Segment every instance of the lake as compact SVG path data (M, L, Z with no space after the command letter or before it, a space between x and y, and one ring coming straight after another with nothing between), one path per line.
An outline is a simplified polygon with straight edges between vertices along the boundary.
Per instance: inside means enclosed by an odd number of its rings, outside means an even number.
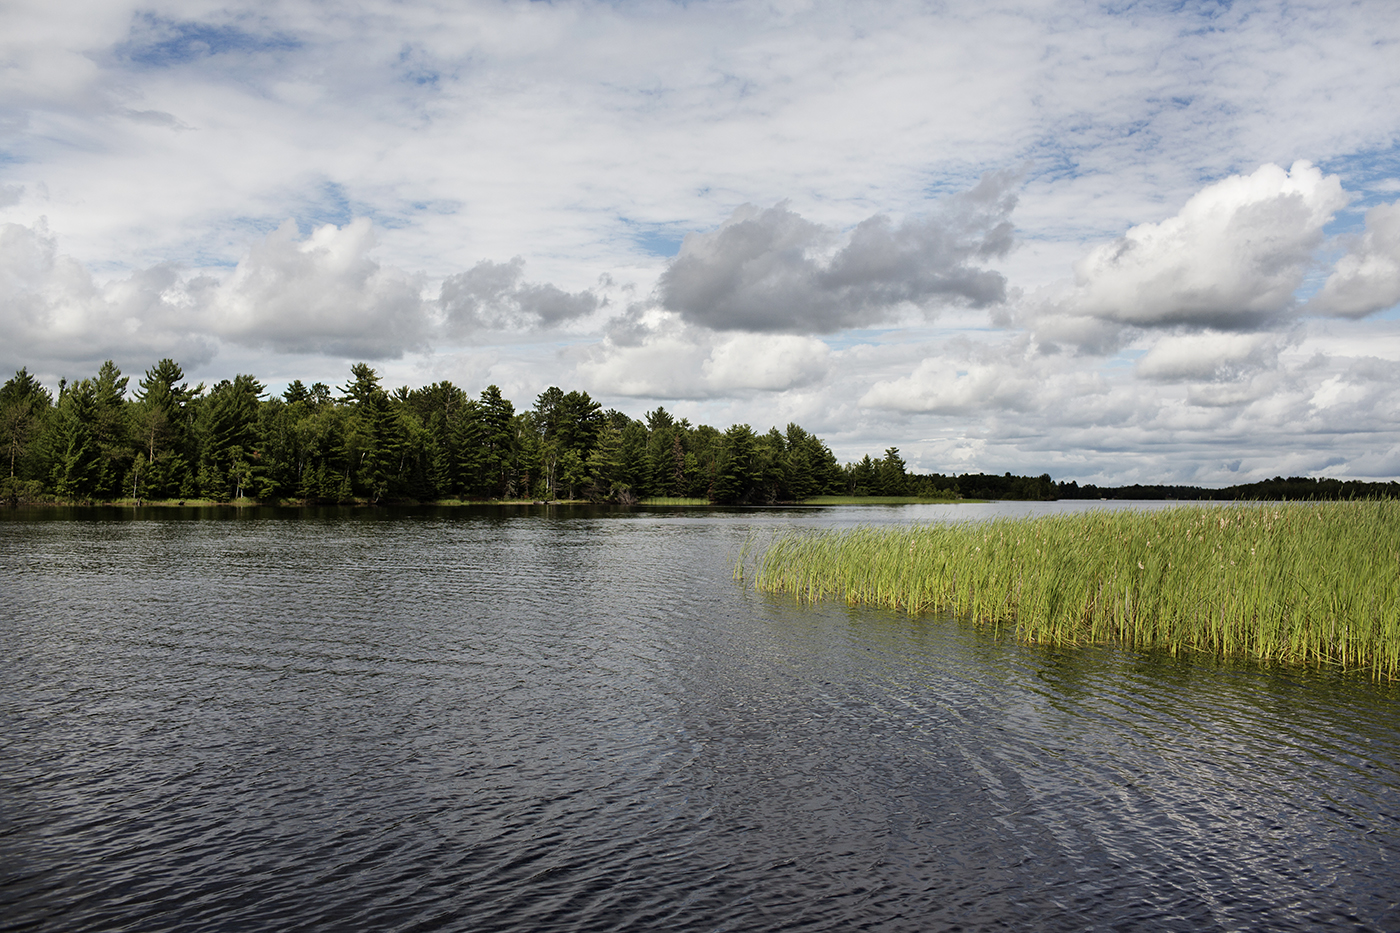
M1166 930L1400 930L1400 689L1357 675L1100 648L1052 649L1017 645L956 620L759 595L731 579L732 564L746 538L781 528L970 519L1125 505L1074 502L754 510L540 507L374 510L6 510L0 525L0 929L35 931L369 931Z

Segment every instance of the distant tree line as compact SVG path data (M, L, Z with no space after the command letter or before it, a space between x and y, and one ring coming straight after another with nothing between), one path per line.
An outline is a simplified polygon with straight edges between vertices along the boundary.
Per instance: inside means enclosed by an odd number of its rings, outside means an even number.
M958 486L956 478L939 474L920 475L907 473L905 461L899 456L898 448L892 447L886 450L883 458L874 461L868 454L860 461L843 465L838 484L825 494L862 497L871 496L912 497L943 499L958 498Z
M841 467L824 441L794 424L762 434L743 424L722 430L677 419L660 406L640 420L603 408L585 392L549 388L521 412L493 385L474 397L446 380L418 389L387 390L369 365L355 364L344 387L292 382L280 396L268 396L262 383L249 375L191 388L178 364L168 358L149 368L128 398L129 379L109 360L94 377L60 385L57 400L23 368L0 389L0 428L7 444L3 497L12 502L41 500L104 501L123 499L299 500L308 502L575 499L629 503L648 497L689 497L736 504L793 501L860 488L891 494L908 487L903 462L893 448L882 461Z
M1279 477L1269 480L1220 488L1210 488L1182 485L1134 485L1119 487L1102 487L1091 484L1081 486L1074 481L1056 483L1048 473L1035 477L1014 475L1008 472L1002 476L966 473L952 477L918 477L917 480L930 479L950 485L960 498L1047 501L1061 499L1174 500L1229 501L1245 500L1294 501L1400 497L1400 482L1373 483L1322 478Z
M640 420L602 406L585 392L549 388L520 412L493 384L474 397L446 380L418 389L386 389L371 366L355 364L344 387L294 381L277 397L251 375L190 387L179 364L167 358L150 367L129 392L129 378L110 360L92 377L60 384L57 399L23 368L0 387L0 436L6 444L0 498L7 501L89 501L185 499L333 502L571 499L626 503L657 497L686 497L727 504L797 502L820 496L911 496L936 499L1332 499L1400 495L1400 485L1292 477L1220 489L1183 486L1083 487L1042 476L911 474L894 446L881 457L840 465L824 441L795 424L760 434L744 423L722 430L676 418L660 406Z
M1199 500L1222 501L1255 500L1277 501L1340 500L1400 497L1400 482L1367 482L1326 478L1284 477L1279 476L1272 479L1215 489L1181 485L1134 485L1122 487L1100 487L1090 484L1081 487L1075 482L1057 484L1057 498L1069 499L1168 500Z

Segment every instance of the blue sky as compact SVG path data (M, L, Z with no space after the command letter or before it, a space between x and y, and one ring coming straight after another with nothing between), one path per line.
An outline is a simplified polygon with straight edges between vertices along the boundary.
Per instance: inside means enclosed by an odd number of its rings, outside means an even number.
M392 386L450 379L473 393L493 382L522 407L549 385L582 389L635 416L660 404L697 422L805 425L850 459L896 445L918 470L1021 472L1103 483L1231 483L1283 473L1395 479L1400 467L1400 16L1393 4L1009 3L965 9L925 3L361 3L61 2L7 3L0 21L0 367L26 366L50 383L90 374L107 357L133 375L169 355L198 380L251 372L276 388L292 378L342 384L353 361L369 360Z

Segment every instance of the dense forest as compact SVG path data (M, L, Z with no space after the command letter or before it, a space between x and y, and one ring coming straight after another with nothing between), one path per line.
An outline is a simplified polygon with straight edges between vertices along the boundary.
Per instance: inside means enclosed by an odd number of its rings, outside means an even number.
M521 412L492 385L473 398L446 380L418 389L387 390L371 367L357 363L340 389L295 381L278 397L251 375L190 387L179 364L167 358L152 366L129 392L129 379L109 360L94 377L60 385L57 400L23 368L0 388L0 433L7 448L0 498L7 502L153 500L368 502L586 499L627 504L650 498L687 498L727 504L798 502L820 496L913 496L936 499L1329 499L1400 495L1400 483L1369 483L1297 477L1218 489L1183 486L1083 487L1042 476L911 474L893 446L881 458L840 465L824 441L795 424L760 434L744 423L722 430L677 419L660 406L640 420L602 407L585 392L549 388Z
M129 393L129 379L109 360L94 377L60 385L57 400L23 368L0 389L0 413L8 460L2 496L9 501L230 500L345 502L584 499L625 503L656 497L682 497L737 504L797 501L824 494L953 496L950 485L908 475L897 449L842 467L823 441L794 424L759 435L746 424L721 430L675 418L660 406L640 420L603 408L586 393L551 387L521 412L492 385L474 397L445 380L420 389L387 390L369 365L355 364L343 388L294 381L281 396L268 396L262 383L249 375L191 388L178 364L166 358L150 368Z

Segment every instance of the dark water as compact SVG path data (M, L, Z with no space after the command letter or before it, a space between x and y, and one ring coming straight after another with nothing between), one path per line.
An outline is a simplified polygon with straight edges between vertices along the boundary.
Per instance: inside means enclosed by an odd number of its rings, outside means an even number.
M6 514L0 531L0 930L1075 930L1400 929L1400 692L1358 677L1101 650L1042 650L1003 643L951 620L830 606L800 607L734 585L729 563L752 526L909 519L911 511L676 512L501 509L445 512L208 513Z

